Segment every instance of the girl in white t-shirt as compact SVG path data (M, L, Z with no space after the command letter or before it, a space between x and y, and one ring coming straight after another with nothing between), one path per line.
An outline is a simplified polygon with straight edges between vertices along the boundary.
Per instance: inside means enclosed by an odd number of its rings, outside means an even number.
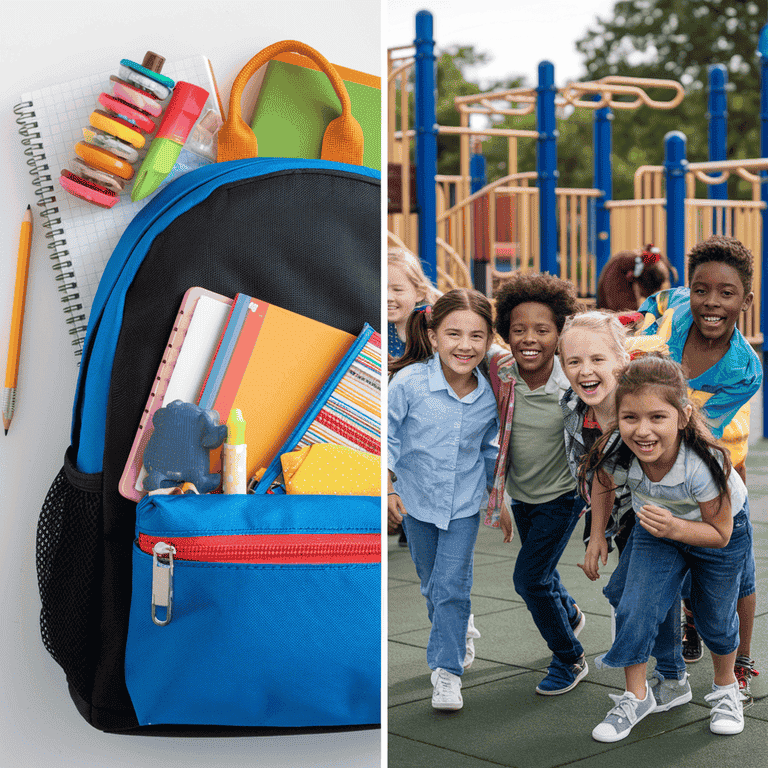
M656 353L633 360L621 373L616 391L617 418L622 441L635 454L627 479L637 520L625 588L616 614L617 636L609 652L595 660L599 667L624 667L627 687L622 696L612 696L616 704L591 734L597 741L612 742L625 738L638 721L655 710L654 696L646 682L646 666L658 626L675 600L686 572L691 572L693 610L697 628L711 653L714 667L714 689L704 697L712 706L709 729L716 734L740 734L744 726L741 697L734 673L734 661L740 638L736 606L741 572L752 542L746 487L736 472L732 472L728 451L719 446L687 396L686 379L679 364ZM612 479L601 470L609 457L605 438L596 442L581 471L595 471L608 489ZM593 538L587 550L585 567L595 567L603 554Z

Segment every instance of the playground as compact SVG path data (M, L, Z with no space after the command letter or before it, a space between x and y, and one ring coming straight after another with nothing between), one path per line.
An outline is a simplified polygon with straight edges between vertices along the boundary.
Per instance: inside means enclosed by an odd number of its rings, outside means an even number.
M727 71L723 65L709 67L707 125L682 127L665 135L662 165L636 168L632 199L612 198L612 114L619 110L673 110L685 97L685 88L677 81L618 77L557 85L552 65L545 60L538 66L537 85L455 98L459 126L437 125L435 105L435 45L432 14L422 10L415 17L414 44L388 50L389 243L417 253L429 278L442 290L471 286L488 293L513 270L550 273L571 280L586 305L595 302L598 276L612 254L656 244L677 270L679 286L687 284L685 254L696 243L715 233L739 238L754 254L754 302L738 326L766 363L768 356L768 185L768 25L761 30L758 54L761 79L760 157L727 158ZM389 536L389 689L388 694L389 766L478 767L496 765L541 768L570 765L587 766L763 766L768 752L768 420L766 380L751 400L750 449L746 464L757 569L757 606L752 654L762 675L754 680L743 733L735 737L712 736L704 694L709 692L713 666L708 658L689 666L694 697L690 704L648 717L623 741L611 744L596 743L589 734L609 706L608 694L624 691L621 670L596 670L592 660L611 646L610 609L601 591L617 561L614 552L600 581L590 583L576 565L584 557L580 523L559 564L561 576L588 619L582 638L591 671L577 689L563 696L543 697L533 691L551 658L511 580L520 540L504 545L499 531L482 526L475 550L473 610L482 638L476 642L477 658L463 680L464 709L451 713L431 709L432 688L424 654L430 630L410 553ZM558 186L557 161L558 121L576 109L592 113L593 187L575 189ZM482 137L501 136L508 144L506 175L487 184ZM437 137L451 134L460 136L460 172L454 176L437 174ZM709 159L689 163L685 131L708 131ZM490 118L535 115L536 128L494 127ZM519 142L536 142L536 167L518 168ZM728 199L728 178L738 178L751 187L751 199ZM473 126L473 114L489 118L482 127Z
M677 269L680 285L686 282L685 254L696 243L716 233L739 238L754 254L755 301L738 328L755 347L766 349L762 329L768 321L768 276L762 266L768 262L768 184L764 183L768 163L768 51L758 51L761 71L761 158L727 159L727 72L723 64L709 67L708 125L687 126L687 130L709 131L709 160L689 163L686 154L686 134L681 130L669 132L664 140L663 165L638 167L634 174L634 198L615 201L612 192L612 114L618 110L673 110L686 97L682 83L672 80L611 76L588 82L570 82L558 88L552 63L543 60L538 67L537 85L455 98L460 126L439 126L435 119L435 45L432 14L422 10L415 18L415 44L388 49L388 122L389 194L388 235L390 244L403 245L421 258L426 274L442 289L471 286L490 294L494 282L512 270L543 271L571 280L586 303L594 302L599 274L612 254L654 243ZM589 110L593 115L593 187L575 189L558 186L557 159L558 120L573 110ZM502 136L508 145L507 175L486 185L481 137ZM458 176L437 174L437 136L459 135L461 168ZM470 127L473 114L487 118L536 115L536 129ZM728 180L732 176L751 185L751 200L727 200ZM518 142L536 142L536 168L518 168ZM761 46L768 48L767 28L760 34Z

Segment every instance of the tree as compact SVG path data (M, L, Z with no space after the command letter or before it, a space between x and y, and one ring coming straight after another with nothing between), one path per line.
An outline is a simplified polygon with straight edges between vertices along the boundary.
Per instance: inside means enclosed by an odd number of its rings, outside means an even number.
M686 96L680 106L670 111L652 111L644 106L633 112L614 110L613 152L614 166L626 163L626 171L614 173L614 198L632 197L632 179L625 173L642 164L660 165L663 161L663 137L669 130L680 130L687 135L687 153L689 161L708 160L707 111L708 65L721 63L728 69L728 159L759 157L759 119L760 81L756 49L760 30L766 22L768 0L622 0L615 4L612 19L599 19L575 45L584 56L588 79L598 79L610 74L679 80L686 89ZM733 183L730 190L731 196L747 197L750 193L746 185ZM652 97L663 99L669 96L651 92Z

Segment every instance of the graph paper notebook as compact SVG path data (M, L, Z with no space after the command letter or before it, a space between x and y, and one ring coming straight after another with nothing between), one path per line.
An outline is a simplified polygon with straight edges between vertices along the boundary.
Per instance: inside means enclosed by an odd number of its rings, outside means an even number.
M96 107L99 94L110 89L110 76L117 74L120 62L116 60L114 69L66 83L22 94L20 103L14 108L24 149L41 211L51 258L75 355L79 358L82 351L89 313L103 269L128 223L153 196L132 203L129 195L121 196L120 202L110 209L102 209L64 191L58 181L61 170L68 167L75 155L75 145L83 139L83 128L89 126L89 116ZM212 109L220 116L221 107L210 62L202 55L176 61L168 60L161 72L176 81L182 80L204 87L210 94L202 114Z

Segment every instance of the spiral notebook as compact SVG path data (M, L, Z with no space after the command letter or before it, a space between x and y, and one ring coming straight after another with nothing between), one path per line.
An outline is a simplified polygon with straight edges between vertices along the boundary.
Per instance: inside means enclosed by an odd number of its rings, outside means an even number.
M120 202L111 209L102 209L65 192L59 185L58 179L62 169L67 167L75 155L74 145L83 139L82 128L89 125L89 115L96 107L99 94L110 89L110 75L117 75L119 58L113 69L65 83L22 94L20 103L14 108L24 149L48 241L48 246L75 355L81 356L89 313L103 269L125 228L135 215L153 196L132 203L129 195L121 196ZM210 95L202 114L212 109L221 116L222 109L211 64L206 57L199 55L177 61L167 60L161 72L176 81L183 80L202 86Z

